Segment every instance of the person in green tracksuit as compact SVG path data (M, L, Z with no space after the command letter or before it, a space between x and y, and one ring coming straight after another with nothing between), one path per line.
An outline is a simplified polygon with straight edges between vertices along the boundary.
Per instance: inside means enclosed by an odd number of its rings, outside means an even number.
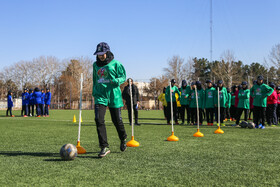
M203 123L203 119L204 101L205 93L203 89L200 81L196 81L195 83L192 83L192 89L190 93L190 105L189 105L191 113L191 123L194 124L194 122L198 123L197 120L197 108L196 97L195 88L197 88L198 107L199 109L199 124L202 125Z
M265 114L267 103L267 97L271 95L273 93L274 89L263 83L263 75L262 77L261 75L257 77L257 84L256 84L250 89L250 93L254 100L253 101L253 120L256 126L254 127L264 129L265 127Z
M241 115L244 110L244 117L245 115L244 121L247 121L248 119L248 114L250 107L250 90L248 88L247 82L245 81L243 81L241 85L242 85L242 89L239 90L238 96L239 100L238 102L237 111L236 126L239 125Z
M190 122L189 101L189 96L191 89L189 85L188 86L186 80L184 80L182 81L181 92L181 97L180 101L181 105L181 117L182 121L181 125L184 125L185 119L185 110L187 113L187 121L188 125Z
M231 102L230 111L231 119L233 122L236 118L236 114L235 99L235 93L237 90L238 89L236 85L235 85L231 87Z
M217 90L215 92L214 99L216 110L217 115L218 113L218 95L219 95L220 109L220 122L222 126L225 126L224 122L223 124L225 117L224 119L225 109L227 107L228 97L227 89L224 87L223 86L223 82L222 80L218 80L217 85ZM218 87L219 89L219 93L218 92ZM218 123L218 120L217 121Z
M213 86L213 85L211 80L207 80L206 82L207 84L207 88L205 90L205 99L204 106L206 111L206 115L207 125L209 125L213 126L214 115L215 111L214 102L214 93L216 90Z
M228 96L227 105L225 111L225 118L226 122L227 120L231 121L230 111L231 103L231 96L230 89L229 88L225 88L227 89Z
M110 152L109 145L107 141L107 136L104 117L105 117L106 109L108 106L110 112L112 121L116 127L120 141L121 141L120 148L121 152L126 150L126 140L127 136L121 115L121 107L123 107L122 93L121 92L120 85L126 81L126 72L122 64L118 61L114 59L114 55L110 50L109 44L102 42L97 45L97 48L94 55L97 55L96 60L93 65L93 85L92 94L94 98L95 106L95 119L99 143L101 150L98 156L101 157L105 157Z
M178 88L178 87L175 86L176 81L177 80L173 79L171 81L171 87L172 99L173 119L174 119L176 124L180 124L178 123L177 114L177 104L176 100L175 93L177 93L179 97L178 99L180 100L181 96L180 92ZM166 89L165 96L165 98L167 102L167 124L170 125L171 115L171 106L170 91L170 87L169 85Z

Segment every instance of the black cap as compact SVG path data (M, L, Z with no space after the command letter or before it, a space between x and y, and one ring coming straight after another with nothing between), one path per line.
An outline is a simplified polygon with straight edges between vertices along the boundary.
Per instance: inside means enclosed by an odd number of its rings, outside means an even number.
M35 89L36 92L40 91L40 90L37 86Z
M187 86L187 81L186 80L182 80L182 86Z
M102 42L98 44L95 52L94 55L102 55L111 50L110 49L110 48L108 44L104 42Z
M48 88L46 88L46 90L51 90Z
M31 89L30 87L29 91L33 91L32 87Z
M26 88L24 88L24 91L28 91L28 89Z
M280 86L279 86L275 88L278 90L280 90Z
M210 80L206 80L206 83L212 83L212 81Z
M195 85L195 82L193 82L192 81L191 86Z
M237 86L238 88L239 91L242 87L242 85L239 85Z
M247 85L247 83L248 82L244 81L240 84L243 85Z
M275 84L272 82L268 85L272 88L275 88Z
M223 81L222 80L218 80L217 84L223 84Z
M171 83L176 83L176 80L175 79L171 79Z
M260 75L256 78L259 80L263 80L264 79L262 75Z
M196 84L197 85L201 85L201 82L200 81L196 81L195 85Z

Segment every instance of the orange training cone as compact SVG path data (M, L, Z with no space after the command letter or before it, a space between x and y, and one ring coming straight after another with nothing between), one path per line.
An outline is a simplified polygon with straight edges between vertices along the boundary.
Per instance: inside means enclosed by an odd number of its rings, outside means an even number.
M78 154L85 154L86 152L85 147L84 149L81 145L80 147L80 141L78 141L77 144L77 146L76 146Z
M219 125L218 128L214 133L217 134L223 134L224 132L220 127Z
M192 136L197 137L204 137L204 134L199 131L199 129L197 129L197 132Z
M173 130L172 133L172 135L167 138L167 141L179 141L179 139L176 135L175 137Z
M128 143L127 141L127 146L130 147L139 147L140 143L139 145L139 141L138 143L135 139L134 141L134 136L132 136L132 138Z

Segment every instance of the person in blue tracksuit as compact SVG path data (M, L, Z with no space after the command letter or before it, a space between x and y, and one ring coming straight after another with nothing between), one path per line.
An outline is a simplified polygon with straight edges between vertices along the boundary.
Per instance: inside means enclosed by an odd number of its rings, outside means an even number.
M51 103L51 93L49 89L49 88L46 89L45 100L45 116L48 117L49 115L49 107Z
M33 93L33 89L29 89L28 104L28 116L34 116L34 102Z
M28 109L29 97L28 89L25 88L23 93L22 94L22 105L21 116L23 116L23 111L24 113L24 117L27 117L28 113Z
M40 117L41 115L40 105L42 104L42 100L41 96L42 94L39 88L37 87L36 87L33 94L36 107L36 111L37 117Z
M43 116L45 116L44 108L45 102L45 93L44 89L41 89L41 101L40 108L42 117Z
M6 116L8 116L8 112L10 112L10 116L13 117L15 116L13 115L12 114L13 101L12 96L13 95L12 91L8 91L7 100L7 108L8 108L6 112Z

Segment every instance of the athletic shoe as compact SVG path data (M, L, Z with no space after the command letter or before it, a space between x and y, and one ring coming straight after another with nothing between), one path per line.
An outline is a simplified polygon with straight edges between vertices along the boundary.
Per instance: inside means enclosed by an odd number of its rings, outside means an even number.
M226 126L223 122L221 125L222 126Z
M29 117L26 115L22 116L25 117Z
M98 157L102 158L106 156L106 155L110 153L110 151L108 147L105 147L104 149L103 147L98 155Z
M210 126L210 123L207 123L207 126Z
M11 117L15 117L15 115L11 115Z
M121 141L120 148L121 151L123 152L127 149L126 140L122 140L124 141Z
M168 124L167 122L167 125L171 125L170 121Z
M179 123L177 122L174 123L177 125L179 125Z
M183 122L179 125L184 125L184 122Z
M213 123L210 123L211 126L213 126Z
M262 126L261 129L265 129L265 126Z
M232 124L232 127L236 127L238 125L236 124Z
M255 125L255 128L258 129L260 127L257 125Z
M142 124L136 123L133 125L140 126Z
M259 124L258 128L261 129L262 129L263 125L261 124Z

